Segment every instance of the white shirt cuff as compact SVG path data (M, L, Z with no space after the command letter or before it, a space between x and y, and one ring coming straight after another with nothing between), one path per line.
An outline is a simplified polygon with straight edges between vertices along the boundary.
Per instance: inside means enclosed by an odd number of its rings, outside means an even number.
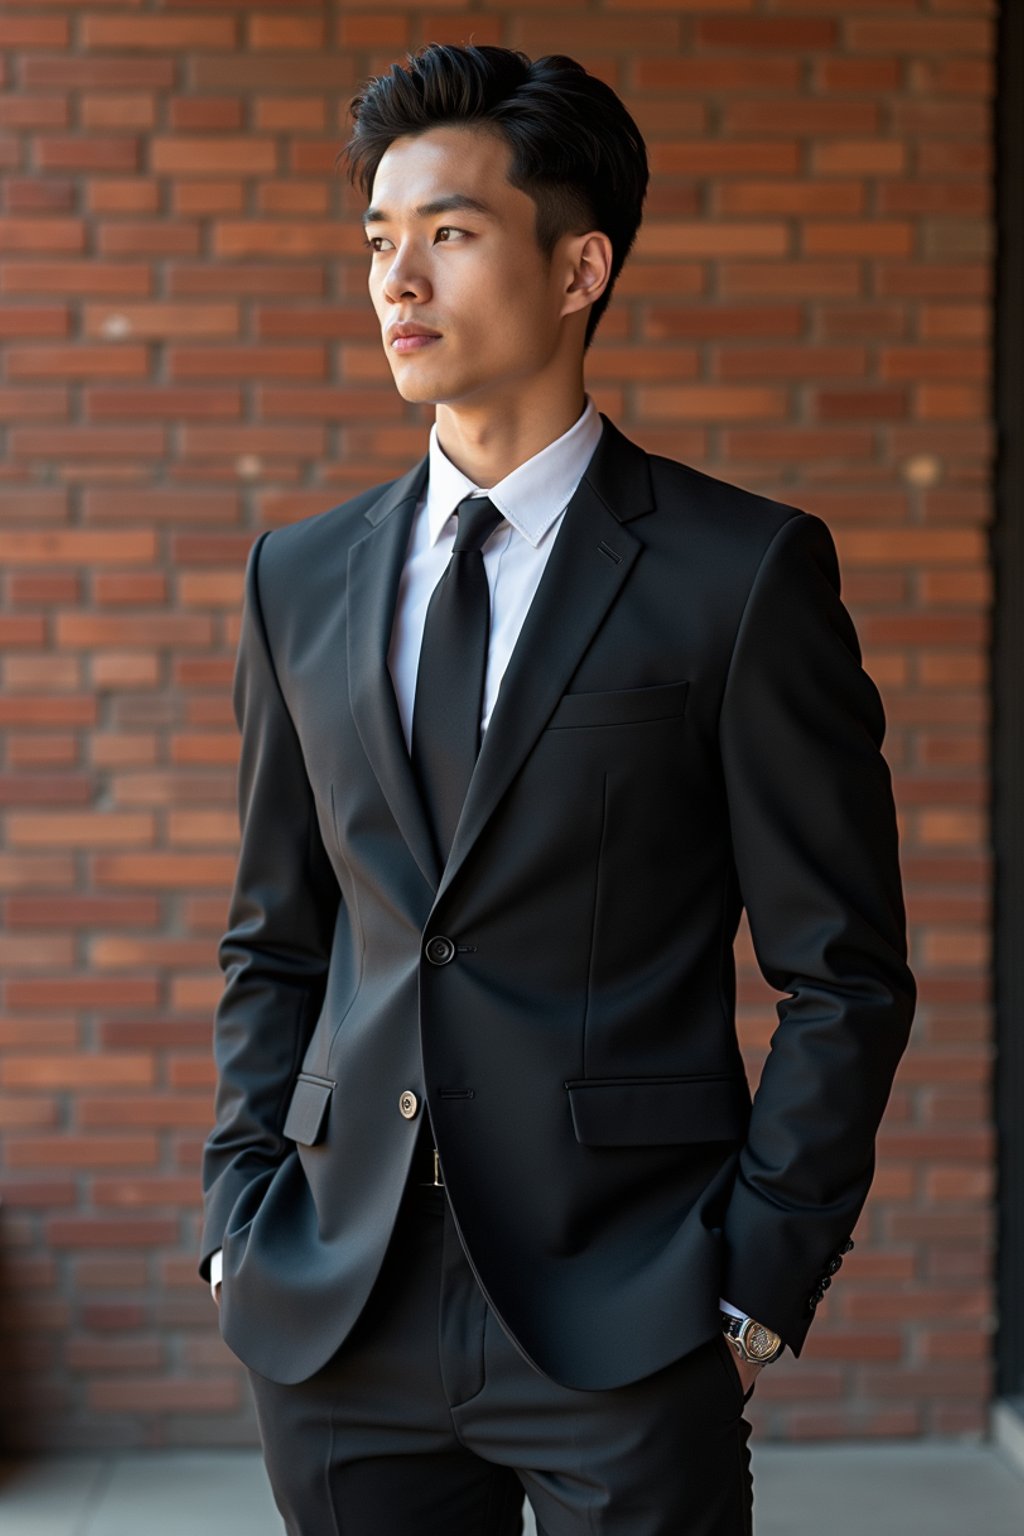
M210 1277L211 1293L216 1297L215 1289L216 1285L221 1282L223 1262L222 1257L222 1249L218 1248L211 1256L210 1265Z
M721 1310L733 1316L746 1320L749 1315L734 1307L727 1301L720 1299L720 1306Z

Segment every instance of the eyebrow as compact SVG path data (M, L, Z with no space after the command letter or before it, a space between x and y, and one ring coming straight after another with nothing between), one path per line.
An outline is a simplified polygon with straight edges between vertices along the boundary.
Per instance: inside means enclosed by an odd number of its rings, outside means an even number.
M495 212L488 204L467 194L454 193L420 205L414 211L418 217L425 218L441 213L457 211L468 211L477 213L489 218L497 218ZM362 222L364 229L372 222L389 221L393 216L381 208L371 206L362 214Z

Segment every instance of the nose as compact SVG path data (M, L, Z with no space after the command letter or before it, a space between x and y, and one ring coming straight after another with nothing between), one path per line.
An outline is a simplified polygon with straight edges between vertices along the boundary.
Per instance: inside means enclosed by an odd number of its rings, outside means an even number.
M411 246L407 244L396 251L387 267L382 290L385 298L392 302L396 302L408 296L421 296L426 293L428 285L425 276L416 270L415 258Z

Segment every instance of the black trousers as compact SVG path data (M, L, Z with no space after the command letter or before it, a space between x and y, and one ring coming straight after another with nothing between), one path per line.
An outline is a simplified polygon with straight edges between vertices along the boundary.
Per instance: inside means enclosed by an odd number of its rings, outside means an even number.
M443 1192L411 1183L377 1284L354 1330L327 1364L302 1383L282 1386L248 1369L265 1463L287 1536L520 1536L524 1491L535 1510L540 1536L751 1536L753 1494L742 1382L721 1335L639 1383L608 1391L581 1391L557 1385L524 1359L489 1308L465 1257Z

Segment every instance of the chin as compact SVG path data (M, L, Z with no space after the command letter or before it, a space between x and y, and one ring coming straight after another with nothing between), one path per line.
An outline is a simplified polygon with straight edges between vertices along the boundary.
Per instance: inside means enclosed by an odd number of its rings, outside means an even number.
M392 374L395 387L402 399L409 403L436 403L447 396L448 390L439 375L425 368L418 361L412 361L411 366L393 368Z
M436 391L426 386L418 386L411 381L402 382L396 379L395 383L396 389L400 396L406 403L415 404L436 404L439 398Z

